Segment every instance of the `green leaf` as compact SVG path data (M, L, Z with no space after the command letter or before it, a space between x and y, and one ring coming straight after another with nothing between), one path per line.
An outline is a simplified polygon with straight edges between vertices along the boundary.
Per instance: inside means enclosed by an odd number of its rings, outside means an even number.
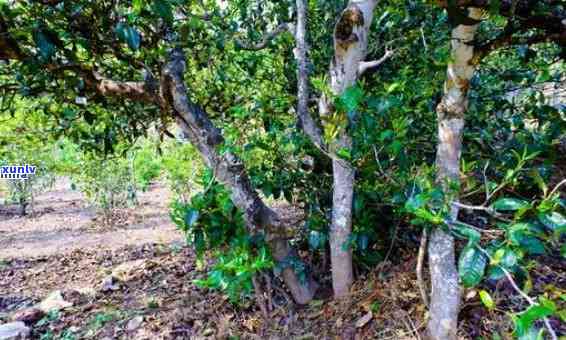
M512 249L508 248L502 248L497 251L493 257L492 265L499 265L503 267L508 270L512 270L512 269L518 262L518 257L516 253Z
M551 300L544 297L545 296L540 296L539 299L539 301L541 305L550 309L555 313L557 310L556 304Z
M394 83L388 86L386 90L387 93L391 93L401 86L401 84L397 82L395 83Z
M389 144L387 148L389 152L395 156L396 156L399 154L403 147L403 144L398 140L396 140Z
M508 229L508 238L513 245L521 247L524 250L531 254L543 254L545 250L543 243L533 235L532 231L535 230L532 223L518 223L511 225Z
M124 23L118 23L115 30L117 36L120 40L124 42L133 50L139 49L141 42L141 37L138 31L134 28Z
M188 227L192 227L197 221L199 217L199 212L196 210L191 208L186 211L184 219L185 222Z
M566 218L564 218L564 216L557 212L553 212L549 213L542 213L538 215L538 220L551 230L554 231L559 231L559 232L563 231L566 227Z
M77 111L71 108L66 107L66 108L63 109L63 115L65 119L71 120L77 117Z
M530 254L535 255L540 255L545 253L545 248L543 243L537 238L533 236L526 236L522 238L521 238L519 242L521 247L525 250Z
M495 304L493 300L488 292L484 290L480 290L479 295L480 299L484 305L485 306L490 310L492 310L495 308Z
M545 306L538 304L529 307L526 311L518 315L517 319L515 321L516 331L519 336L523 335L528 333L532 326L535 321L543 318L553 314L555 310L550 307L546 305Z
M529 203L525 201L513 198L501 198L492 204L490 208L501 211L515 211L526 207L529 206Z
M394 134L394 132L393 131L388 129L381 132L379 136L379 140L382 142L389 139L393 138Z
M158 15L165 21L168 23L172 23L174 18L173 17L173 13L171 5L169 1L165 0L154 0L153 4L153 8L154 12Z
M359 249L363 251L364 251L368 248L369 242L369 236L366 234L359 234L357 238L357 244Z
M202 254L204 251L206 246L204 234L202 230L196 230L193 235L193 243L195 247L197 254Z
M360 87L355 85L347 88L344 92L341 97L341 101L344 105L347 112L352 112L356 111L360 102L363 97L363 92Z
M462 282L465 287L472 287L476 285L480 282L484 275L485 270L487 263L486 257L477 249L474 247L466 247L460 256L459 263L459 275Z
M341 158L347 160L351 160L351 151L347 148L341 148L337 151L337 155Z
M501 0L496 0L494 1L490 1L489 4L489 13L493 15L499 15L500 13Z
M132 2L133 12L137 15L139 15L143 9L144 5L145 5L144 2L146 1L142 0L133 0Z
M326 235L323 233L319 231L313 230L311 230L309 234L309 239L308 237L309 244L312 249L317 249L321 248L326 240Z
M35 30L33 36L34 41L39 51L40 55L43 59L48 60L56 53L56 48L49 38L49 36L42 30Z
M458 237L464 238L468 240L468 242L467 247L471 247L477 245L480 240L481 236L481 235L478 231L473 229L469 227L464 224L457 222L454 223L455 228L454 230L456 233Z

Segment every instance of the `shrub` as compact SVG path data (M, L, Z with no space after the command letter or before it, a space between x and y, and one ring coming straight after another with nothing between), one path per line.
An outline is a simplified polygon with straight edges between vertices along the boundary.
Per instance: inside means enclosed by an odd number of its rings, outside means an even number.
M162 165L165 172L165 178L170 188L174 195L174 199L184 203L189 202L192 193L200 186L197 180L199 175L203 173L203 166L200 157L194 147L188 143L175 140L169 140L163 145L164 153L162 157Z

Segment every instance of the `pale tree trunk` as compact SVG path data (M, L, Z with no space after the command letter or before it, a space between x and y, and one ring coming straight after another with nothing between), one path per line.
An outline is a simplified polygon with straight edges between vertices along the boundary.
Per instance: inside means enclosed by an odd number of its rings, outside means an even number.
M189 100L183 78L185 67L185 57L182 49L177 49L171 52L170 60L163 72L160 91L161 102L165 108L173 111L178 124L194 146L198 149L205 162L214 172L216 178L231 189L233 202L243 212L246 222L252 233L260 231L264 232L271 249L273 257L277 262L289 263L293 258L297 259L296 254L287 241L287 234L276 213L266 206L252 186L244 166L236 156L229 152L219 153L218 148L224 141L220 132L214 125L202 108L194 104ZM283 269L282 276L295 301L300 304L306 304L313 298L317 285L307 272L303 281L293 268L287 266Z
M459 184L460 160L465 113L468 106L468 91L471 79L475 71L473 43L478 24L474 25L459 25L452 30L451 39L451 60L447 68L447 78L444 85L444 94L440 103L437 108L438 130L438 140L436 164L437 168L437 182L442 186L446 196L451 200L457 199L458 192L450 189ZM437 228L431 234L428 248L432 290L431 294L430 317L428 324L428 332L433 340L452 340L457 338L457 326L460 298L460 292L455 257L454 238L443 230ZM482 12L478 9L470 8L468 15L473 19L480 19ZM456 221L459 209L453 208L451 212L451 219Z
M330 77L330 88L335 96L340 96L349 87L355 84L360 75L366 56L369 30L373 16L373 11L377 3L376 0L365 0L359 1L351 0L341 14L334 29L334 56L331 62L329 73ZM332 220L330 231L330 244L333 288L335 298L348 296L353 280L352 250L350 244L352 224L352 205L354 190L355 169L346 161L333 156L333 174L334 182ZM343 149L351 151L353 141L344 127L335 141L328 141L331 154L335 154L338 150ZM322 96L319 102L319 112L322 117L333 113L334 109L332 99Z

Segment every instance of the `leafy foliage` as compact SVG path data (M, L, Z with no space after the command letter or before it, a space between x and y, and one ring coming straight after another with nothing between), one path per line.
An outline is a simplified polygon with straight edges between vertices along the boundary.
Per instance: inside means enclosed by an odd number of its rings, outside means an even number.
M324 257L327 250L332 188L331 162L303 137L295 122L296 61L292 52L295 43L289 31L277 36L260 51L246 51L236 41L257 42L275 26L295 20L292 1L183 2L170 0L135 0L116 3L106 1L18 2L0 4L0 17L10 25L6 33L16 37L26 58L0 64L0 149L2 161L20 161L58 144L57 163L45 165L58 173L69 174L100 208L125 205L163 172L176 200L171 204L171 216L201 257L208 253L216 258L216 264L202 286L225 289L234 300L250 293L252 276L268 269L289 266L301 271L299 262L273 263L260 236L248 233L241 215L230 200L230 191L217 183L211 171L206 172L195 148L177 138L163 141L174 120L158 104L100 94L91 84L98 77L128 81L145 81L144 88L156 87L168 49L178 46L188 52L185 77L190 99L204 108L225 139L218 154L230 151L241 159L255 189L269 201L285 200L304 209L305 221L290 238L301 249ZM521 282L541 257L565 255L564 237L566 206L563 198L565 114L563 105L547 89L564 85L564 47L554 43L522 44L494 51L483 59L471 81L459 185L435 182L436 112L449 57L450 27L463 19L450 5L448 13L423 2L382 0L377 7L368 45L368 60L377 60L393 45L396 55L332 101L336 110L325 119L324 140L331 141L346 128L354 140L351 150L335 150L339 156L356 167L353 234L350 241L359 271L371 269L399 244L413 246L415 235L423 229L442 228L459 239L459 267L462 284L482 288L481 300L487 308L494 309L485 280L503 280L505 269ZM331 33L345 1L308 1L312 98L328 95L327 72L333 51ZM500 1L493 1L479 27L477 46L498 37L522 18L510 20L500 14ZM517 336L542 336L532 321L549 314L550 304L539 300L539 307L518 315ZM462 205L456 222L449 215L458 192ZM549 4L537 4L537 13L547 13ZM519 38L534 38L539 31L519 34ZM150 136L144 143L136 144L137 139ZM551 12L562 13L564 8L555 7Z
M273 267L273 262L267 247L260 235L250 236L246 233L242 216L231 201L229 191L215 181L211 171L207 171L202 175L201 183L204 189L193 196L189 204L178 201L174 201L171 206L171 217L174 222L185 234L188 243L193 245L198 256L202 257L209 250L215 252L216 262L205 280L197 280L196 284L202 287L220 289L228 294L232 302L237 303L244 297L250 294L252 287L252 277L262 271Z

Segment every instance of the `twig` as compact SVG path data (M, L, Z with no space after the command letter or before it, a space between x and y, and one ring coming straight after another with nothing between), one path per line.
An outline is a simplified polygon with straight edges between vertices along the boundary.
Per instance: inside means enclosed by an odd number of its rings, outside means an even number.
M468 205L455 201L451 204L459 208L461 208L469 210L474 210L483 211L492 216L498 219L502 220L506 222L511 222L510 220L504 217L499 213L492 208L488 207L484 205L476 206Z
M533 299L520 289L507 269L500 265L497 265L504 273L507 279L517 293L522 297L532 306L538 305ZM548 319L544 316L543 321L550 334L552 340L558 340L557 336ZM481 252L491 261L493 260L491 256L485 250L478 246L477 249Z
M291 27L290 23L282 23L276 27L273 31L266 33L261 42L254 44L249 44L242 41L236 38L236 44L239 48L247 50L252 50L257 51L266 48L270 41L280 34L284 32L289 31Z
M421 340L420 333L419 335L418 329L412 319L410 315L405 311L401 309L402 310L404 314L406 319L408 319L410 325L409 329L410 328L411 333L414 333L417 339L417 340Z
M429 304L427 292L423 278L422 269L423 271L423 264L426 251L426 247L428 238L428 232L426 228L424 228L421 236L420 245L418 253L417 266L416 268L417 282L421 296L423 302L428 309Z
M482 173L483 177L485 190L486 202L488 201L489 193L489 189L488 184L487 177L486 173L489 166L489 160L485 165Z
M377 165L378 165L380 173L387 179L392 182L396 184L399 184L396 180L389 176L384 170L379 159L379 153L383 148L382 146L379 151L376 148L374 144L372 147L374 152L374 156L376 160Z
M399 221L395 226L393 237L389 248L387 253L383 261L381 262L385 263L388 259L391 253L395 242L397 238L398 231L400 223L400 219Z
M273 311L274 306L273 308L272 294L273 290L272 289L271 277L265 273L262 272L262 276L263 276L266 283L267 299L268 306L267 304L268 309L270 312Z
M213 173L210 181L204 189L203 192L203 194L207 193L211 188L216 179L216 175L214 171Z
M563 179L562 181L558 183L550 193L548 197L551 197L562 185L566 184L566 179Z
M287 302L287 303L289 306L293 306L294 305L293 301L290 297L288 293L281 287L278 285L276 284L272 287L274 287L276 291L277 291L284 297Z
M422 40L425 50L425 52L428 52L428 47L425 37L423 28L421 25L420 30Z
M505 232L504 230L496 230L482 229L475 226L458 220L454 221L445 220L444 223L450 227L451 228L454 223L457 223L463 225L467 227L475 230L481 233L501 234Z
M414 329L415 330L408 333L406 332L399 334L397 334L393 336L385 337L383 337L381 336L387 333L392 331L389 330L386 330L381 332L376 335L376 338L378 338L381 340L385 340L398 339L404 336L407 336L412 334L422 328L426 323L426 321L423 321Z
M252 281L254 288L256 299L257 304L258 304L263 315L266 320L270 319L269 318L269 314L265 303L265 298L263 290L257 278L257 274L252 276Z

